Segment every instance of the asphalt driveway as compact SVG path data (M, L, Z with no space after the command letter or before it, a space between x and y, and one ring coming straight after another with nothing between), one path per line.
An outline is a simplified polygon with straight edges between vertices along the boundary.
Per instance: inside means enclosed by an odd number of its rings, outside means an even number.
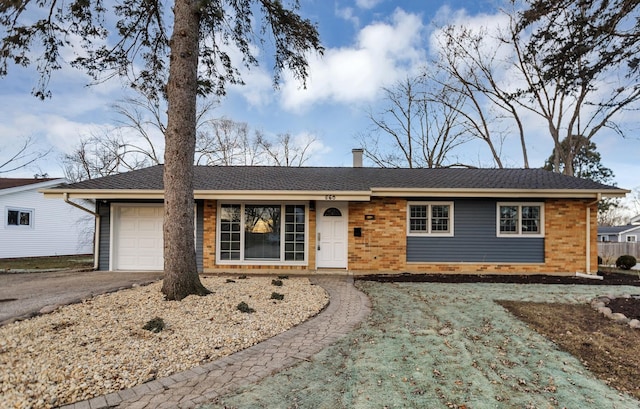
M28 317L37 313L44 307L77 302L90 296L108 292L138 284L152 282L162 278L162 272L96 272L58 271L56 272L8 274L0 274L0 325L10 321L15 318Z

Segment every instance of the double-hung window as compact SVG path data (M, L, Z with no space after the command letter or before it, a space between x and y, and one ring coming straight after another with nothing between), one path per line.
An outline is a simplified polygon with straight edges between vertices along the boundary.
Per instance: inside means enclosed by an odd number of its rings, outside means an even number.
M432 236L453 236L453 202L409 202L407 212L407 234L411 236L431 235Z
M258 262L272 264L304 264L306 259L306 227L307 223L306 206L302 204L269 204L247 203L227 204L223 203L219 205L218 220L218 259L222 264Z
M497 235L501 237L519 237L544 236L544 207L543 203L497 203Z
M9 227L20 227L24 228L33 226L33 209L7 208L6 211L6 225Z

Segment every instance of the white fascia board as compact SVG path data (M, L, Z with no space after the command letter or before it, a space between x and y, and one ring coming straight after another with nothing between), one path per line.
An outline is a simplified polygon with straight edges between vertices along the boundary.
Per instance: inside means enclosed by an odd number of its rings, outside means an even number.
M372 188L371 196L386 197L405 197L409 196L422 197L463 197L474 198L481 197L504 198L582 198L597 199L599 194L603 196L612 197L623 197L631 191L620 189L611 191L589 190L531 189L449 189L393 188Z
M161 190L132 190L128 189L114 190L90 189L85 190L77 189L48 189L39 191L43 193L45 198L56 198L63 199L66 193L69 199L140 199L164 199L164 192Z
M640 232L640 226L638 225L630 225L633 226L628 229L617 233L619 237L619 238L623 235L631 233L637 230Z
M38 190L53 186L57 186L67 182L67 180L63 178L58 179L29 184L3 189L0 190L0 195L4 195L18 192L31 190L38 189Z
M195 190L194 199L231 200L301 200L305 201L310 200L323 201L327 200L334 201L369 201L371 197L370 192L352 191L221 191ZM66 193L69 199L131 199L135 200L152 199L164 199L164 192L160 190L108 190L94 189L90 190L68 189L49 189L41 191L46 198L56 198L63 199Z
M295 200L337 201L370 201L372 195L367 191L216 191L196 190L193 195L197 199L224 200Z

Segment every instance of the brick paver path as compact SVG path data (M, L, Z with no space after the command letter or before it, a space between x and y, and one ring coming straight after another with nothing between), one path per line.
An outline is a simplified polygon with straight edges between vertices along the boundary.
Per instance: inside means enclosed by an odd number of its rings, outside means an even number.
M135 409L191 408L229 393L240 387L251 384L309 358L346 335L370 313L371 307L368 297L353 286L353 277L343 276L319 276L311 278L312 283L322 286L328 293L330 298L329 305L320 314L298 326L265 341L244 350L198 367L128 389L65 406L64 409L104 409L108 408Z

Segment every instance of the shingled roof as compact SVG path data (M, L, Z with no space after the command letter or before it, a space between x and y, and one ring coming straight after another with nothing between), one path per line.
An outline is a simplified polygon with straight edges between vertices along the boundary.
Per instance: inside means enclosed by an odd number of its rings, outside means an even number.
M627 191L616 187L605 185L588 180L563 175L539 169L473 169L451 168L424 169L323 167L205 166L196 166L194 174L194 191L231 192L269 191L274 192L370 192L374 190L456 190L489 190L574 191L595 192L617 196L622 195ZM159 165L143 169L67 185L58 189L71 193L82 191L163 191L163 166Z
M0 178L0 190L24 186L46 182L54 180L59 180L55 178Z

